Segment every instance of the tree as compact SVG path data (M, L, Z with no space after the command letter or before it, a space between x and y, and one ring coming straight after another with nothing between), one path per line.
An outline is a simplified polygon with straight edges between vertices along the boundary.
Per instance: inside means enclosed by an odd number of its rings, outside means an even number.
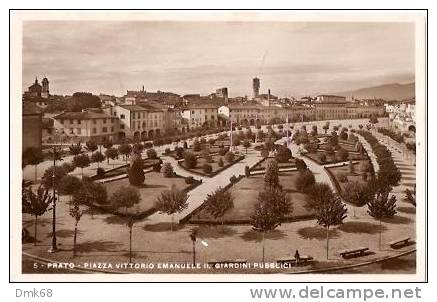
M165 163L164 163L161 169L161 171L164 177L169 178L174 176L174 171L172 166L171 163L167 162Z
M266 190L259 193L258 197L258 201L255 206L254 212L251 218L251 223L253 230L262 233L262 261L265 262L265 234L276 229L281 224L281 220L292 212L292 205L290 200L282 190L278 188L267 188Z
M315 184L315 178L313 174L313 173L308 170L303 170L305 171L300 172L298 177L296 181L296 189L302 192L307 193L311 187Z
M78 155L82 153L82 146L80 142L76 144L71 144L73 145L69 146L69 150L70 154L74 156Z
M222 226L224 222L223 217L226 212L234 207L234 199L231 193L219 187L212 193L207 195L205 203L206 205L205 210L210 214L216 219L220 218Z
M223 167L224 165L223 159L220 157L217 164L218 164L219 167Z
M77 233L78 224L83 214L78 205L76 205L72 208L71 208L69 212L70 216L74 218L75 222L74 236L73 245L73 256L77 255L76 254Z
M343 221L347 216L347 209L338 197L334 193L332 196L328 196L322 199L320 203L316 209L316 215L317 223L322 226L326 229L326 254L327 260L329 257L329 228L343 223Z
M208 174L212 173L212 166L210 164L206 163L202 166L202 168L204 172L204 173Z
M119 144L118 150L119 154L122 154L124 158L126 164L127 164L127 160L132 151L132 146L130 144L124 143L120 145Z
M188 207L188 196L185 191L179 190L176 186L172 186L171 190L164 190L161 194L157 199L155 203L155 207L159 213L166 213L167 215L171 215L171 231L173 231L173 217L175 213L182 211Z
M44 173L42 177L42 184L43 184L45 188L52 189L50 188L58 189L59 184L61 179L67 174L65 170L60 166L54 166L56 167L50 166L52 167L47 168ZM54 179L53 176L53 170L54 172Z
M135 222L134 217L132 216L130 216L126 224L129 230L129 263L133 262L132 261L132 232L133 226Z
M369 189L366 184L360 183L355 181L346 184L343 191L343 199L348 203L354 206L353 209L354 211L353 216L356 217L356 213L355 211L356 207L362 207L366 205L371 200L372 196L372 195Z
M132 146L132 151L133 153L141 156L141 152L142 153L144 149L144 145L141 143L138 142L136 143Z
M105 150L105 154L107 161L108 165L109 163L109 159L113 160L113 161L118 157L118 153L117 149L113 148L114 147L109 147L109 148ZM115 165L113 162L113 166Z
M59 186L59 193L65 195L71 195L81 187L81 183L80 179L74 176L68 175L66 175L61 178Z
M97 143L91 140L86 142L86 147L85 145L86 150L92 153L98 149L98 147Z
M325 124L322 128L323 128L325 134L327 134L327 132L329 128L329 124Z
M70 100L68 100L67 107L68 107L68 111L79 112L80 112L84 109L89 108L101 108L101 102L98 96L96 96L90 93L84 92L75 92Z
M143 168L143 163L142 159L137 159L132 163L131 167L128 168L127 172L129 180L129 183L134 186L142 186L145 180L145 174Z
M396 197L397 196L393 195L389 198L389 190L385 190L378 192L374 195L373 195L371 199L368 203L368 214L375 219L379 221L379 248L381 251L382 235L382 219L388 218L392 218L396 213Z
M338 136L336 132L334 130L331 134L330 138L329 139L329 143L334 147L338 145Z
M73 157L73 164L77 167L81 168L81 169L82 179L83 177L83 168L90 166L90 159L88 155L86 154L80 154Z
M189 169L194 169L197 165L197 158L195 154L187 151L184 155L184 162L185 166Z
M363 125L361 124L358 125L358 126L361 131L363 129Z
M93 218L93 211L94 204L107 204L107 193L105 185L88 180L83 180L81 184L80 188L73 193L73 203L77 205L84 205L88 206L91 210L91 217Z
M29 164L33 166L34 166L34 180L36 183L37 179L37 167L42 161L43 163L44 157L42 151L38 148L31 147L26 149L23 153L22 158L23 156L23 161L26 165Z
M103 143L103 147L106 149L108 149L112 147L113 145L114 144L110 141L107 141Z
M127 209L132 207L137 204L141 201L141 197L139 191L133 187L121 186L111 195L110 200L111 205L115 208L120 208L124 207L125 211L125 214L127 214Z
M105 159L105 156L99 151L95 152L91 155L91 161L95 163L97 163L97 167L99 168L101 161L102 163Z
M318 129L317 125L313 125L312 128L312 133L311 131L312 136L317 136L318 134Z
M54 200L54 196L49 195L48 188L44 188L43 185L40 185L37 190L35 194L30 187L24 189L22 193L23 211L25 213L31 214L35 217L34 228L34 246L37 242L37 232L38 216L40 216L47 212L49 206Z
M274 188L279 186L279 170L277 161L273 159L272 159L267 162L267 165L264 177L264 182L266 187Z
M315 183L308 191L309 198L306 203L304 207L310 210L317 210L320 205L326 200L330 200L334 198L334 193L329 184L325 183Z
M197 152L201 151L201 144L196 138L193 143L193 151Z
M251 145L250 141L247 139L246 138L243 142L243 146L245 149L247 155L247 150Z

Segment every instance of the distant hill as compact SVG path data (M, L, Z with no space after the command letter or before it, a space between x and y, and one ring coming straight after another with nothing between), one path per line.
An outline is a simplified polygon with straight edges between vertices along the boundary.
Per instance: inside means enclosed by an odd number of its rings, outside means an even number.
M357 99L361 99L380 98L384 99L388 101L397 100L403 100L410 99L415 97L415 83L402 84L396 83L377 86L342 92L337 92L334 94L338 95L345 96L349 98L353 97Z

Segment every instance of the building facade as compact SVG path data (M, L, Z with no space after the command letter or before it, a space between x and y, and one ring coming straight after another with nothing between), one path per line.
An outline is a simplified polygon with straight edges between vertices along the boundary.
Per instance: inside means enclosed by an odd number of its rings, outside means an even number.
M58 135L69 138L72 141L84 142L91 140L100 143L108 141L116 142L118 138L119 126L119 121L117 117L111 116L105 113L88 112L84 111L85 112L65 112L54 117L54 128Z
M198 104L190 104L182 109L182 117L187 121L189 128L196 128L201 127L205 125L214 126L218 126L218 105L211 103L200 103Z
M42 114L38 107L34 103L28 102L23 102L22 107L22 151L23 151L31 147L41 149L42 141Z

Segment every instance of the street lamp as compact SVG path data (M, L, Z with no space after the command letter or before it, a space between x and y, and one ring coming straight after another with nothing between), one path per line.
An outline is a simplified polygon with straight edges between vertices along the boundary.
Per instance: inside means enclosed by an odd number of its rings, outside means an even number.
M58 250L57 246L56 229L56 195L55 182L55 178L56 160L62 161L62 159L60 155L60 150L54 146L53 147L52 155L53 157L53 161L52 182L53 196L52 217L52 244L48 252L53 253L57 252Z

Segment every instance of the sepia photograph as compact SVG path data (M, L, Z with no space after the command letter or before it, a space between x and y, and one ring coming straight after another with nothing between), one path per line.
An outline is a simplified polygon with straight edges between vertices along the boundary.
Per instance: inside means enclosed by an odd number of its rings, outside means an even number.
M16 11L11 14L10 42L11 78L10 272L12 280L45 281L232 281L244 275L245 280L270 281L423 281L426 269L426 83L426 13L421 12L301 11L41 11Z

